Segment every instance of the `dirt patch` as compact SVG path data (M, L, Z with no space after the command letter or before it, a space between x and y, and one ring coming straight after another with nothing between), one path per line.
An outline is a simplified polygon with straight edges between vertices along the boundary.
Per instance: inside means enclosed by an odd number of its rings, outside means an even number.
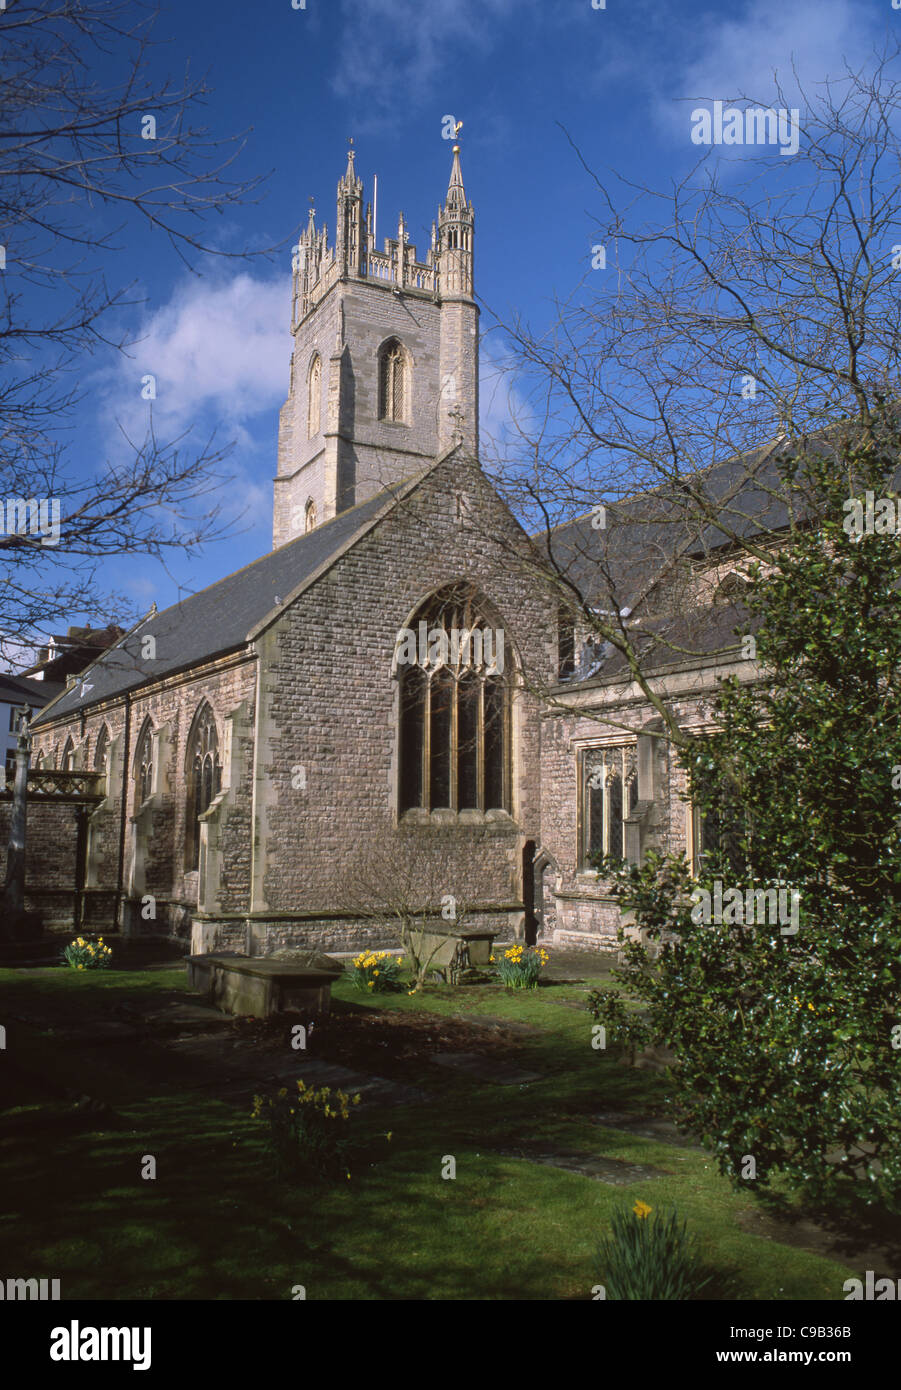
M509 1027L501 1020L493 1019L490 1026L479 1026L479 1019L462 1020L423 1011L396 1012L350 1008L338 1003L327 1018L316 1021L307 1037L307 1051L318 1058L336 1062L353 1069L407 1081L421 1081L427 1061L434 1055L455 1052L478 1054L487 1060L510 1061L522 1041L522 1029L513 1021ZM231 1019L229 1033L259 1049L283 1056L292 1036L292 1023L286 1019Z
M869 1227L858 1218L845 1223L823 1219L822 1223L806 1218L794 1220L780 1218L760 1209L750 1209L738 1214L738 1225L747 1233L833 1259L850 1266L862 1280L867 1270L872 1270L877 1277L897 1278L901 1262L901 1222L896 1222L896 1229L887 1232L884 1213L880 1218L879 1229Z

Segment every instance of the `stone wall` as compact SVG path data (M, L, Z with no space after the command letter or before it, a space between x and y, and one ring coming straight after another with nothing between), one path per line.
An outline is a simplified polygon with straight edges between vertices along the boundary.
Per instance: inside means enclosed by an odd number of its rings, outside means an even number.
M187 742L195 714L205 699L212 707L217 723L224 793L210 819L218 833L216 869L219 882L217 901L224 910L246 910L249 898L253 712L257 671L252 656L243 653L239 659L224 660L185 677L159 683L125 701L113 701L34 731L33 759L40 751L53 760L70 734L76 744L76 760L79 767L93 768L101 727L109 730L108 796L90 819L87 905L91 922L109 927L119 878L123 784L125 792L125 827L122 859L123 901L120 924L136 931L186 932L186 915L197 905L198 875L186 866ZM147 718L155 731L153 794L139 807L134 761L138 738ZM72 869L61 845L52 849L43 874L67 876L71 887ZM142 838L141 863L135 864L139 833Z
M256 798L260 857L252 911L257 920L297 911L299 935L352 948L370 936L354 934L353 892L347 878L356 856L383 853L388 866L396 853L408 854L410 841L426 857L437 837L456 836L457 874L445 892L462 891L482 907L510 903L510 931L522 925L521 870L523 841L539 836L538 712L533 700L520 691L513 702L513 814L443 813L397 825L398 687L392 665L398 632L436 588L464 579L473 580L503 622L510 664L515 647L522 647L531 665L548 669L551 647L549 607L538 595L526 596L501 554L491 555L484 535L521 535L477 467L454 455L436 469L408 502L403 502L349 550L258 640L263 672ZM312 927L310 917L338 910L347 903L347 926ZM478 535L461 524L460 514L479 515Z
M585 713L546 713L542 720L541 755L542 777L542 850L551 862L546 878L553 898L553 943L560 946L615 950L620 913L607 884L579 863L581 841L579 771L580 753L588 748L636 743L647 730L660 728L656 710L635 685L598 685L568 692L570 699L584 707ZM686 799L687 778L668 739L654 736L651 746L652 803L640 828L640 857L652 849L665 853L691 855L691 811ZM672 710L681 726L694 732L710 726L710 708L717 678L732 670L747 677L748 671L718 662L671 681Z
M512 700L512 810L410 815L397 825L397 683L393 660L398 631L436 588L466 579L477 585L505 634L505 670L514 673L518 648L531 668L548 669L554 650L550 606L538 595L526 596L503 551L493 555L485 535L520 545L522 535L476 465L455 453L444 460L408 500L400 503L250 643L245 653L147 687L128 701L118 700L36 731L34 750L59 751L71 733L79 766L92 767L102 724L110 733L109 794L92 819L90 882L97 903L117 886L122 782L126 786L122 926L131 931L161 931L207 943L207 948L270 952L283 946L314 944L337 950L393 943L394 934L363 920L352 872L356 856L399 851L418 865L432 860L436 846L448 856L449 882L438 886L480 914L493 914L508 937L523 930L522 859L525 841L538 841L540 824L539 721L536 701L519 689ZM217 719L223 786L204 822L200 872L185 865L187 787L186 742L201 701L208 700ZM137 806L134 754L146 718L154 731L152 794ZM256 718L257 661L261 668L261 708ZM478 516L478 531L467 529L466 517Z
M451 440L452 423L447 416L457 403L464 415L464 437L473 445L478 417L478 308L470 301L438 303L430 293L407 288L397 295L389 284L354 279L336 285L296 329L290 392L280 416L278 469L275 486L273 545L278 547L303 531L306 504L313 500L319 523L427 466ZM382 343L394 336L404 345L410 371L406 422L396 423L379 420L378 361ZM315 353L322 362L321 430L309 438L309 368Z
M76 810L73 805L37 805L33 803L28 807L26 842L26 909L40 914L48 930L65 931L72 923L73 889L75 870ZM6 848L9 838L11 800L0 800L0 844L5 872Z

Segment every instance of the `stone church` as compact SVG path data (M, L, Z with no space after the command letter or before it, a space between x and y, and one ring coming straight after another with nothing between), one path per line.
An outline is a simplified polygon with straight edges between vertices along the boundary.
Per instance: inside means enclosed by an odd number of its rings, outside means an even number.
M474 211L465 194L459 148L454 146L449 186L423 259L409 241L403 217L380 251L352 151L338 189L334 239L311 218L293 255L293 349L287 400L281 411L270 553L163 611L152 610L40 712L34 723L33 767L92 771L102 791L79 843L77 920L85 926L163 932L189 941L195 952L226 948L261 955L295 945L340 950L397 943L391 923L363 903L362 865L380 867L387 898L402 876L408 893L464 895L470 921L510 936L598 950L613 946L618 910L587 861L599 847L638 860L650 845L695 854L699 837L680 773L648 702L615 657L582 663L576 633L563 631L552 591L526 582L510 556L534 557L537 549L478 465L479 312L474 295ZM747 670L718 608L719 619L705 624L704 654L667 672L667 690L689 725L703 729L717 676ZM73 921L71 834L59 831L54 850L36 826L28 867L28 898L51 926ZM641 532L610 530L613 562L621 564L623 601L639 606L653 587ZM557 531L557 544L578 548L584 517Z

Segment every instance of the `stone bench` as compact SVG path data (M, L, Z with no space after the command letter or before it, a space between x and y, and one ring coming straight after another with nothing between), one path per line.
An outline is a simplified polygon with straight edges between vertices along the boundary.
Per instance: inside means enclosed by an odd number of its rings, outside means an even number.
M190 956L186 961L189 987L207 997L210 1003L229 1014L262 1017L283 1013L298 1013L306 1017L329 1013L331 985L343 973L339 963L310 965L293 961L225 955L202 954ZM319 956L320 962L329 959Z

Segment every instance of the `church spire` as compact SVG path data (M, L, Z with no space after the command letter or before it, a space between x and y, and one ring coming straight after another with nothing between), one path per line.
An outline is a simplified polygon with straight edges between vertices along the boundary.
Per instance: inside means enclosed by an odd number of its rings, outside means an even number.
M362 195L364 186L356 173L354 165L355 153L352 136L348 142L347 168L338 184L336 250L340 276L359 276L363 271L365 260L365 241L366 235Z
M447 211L465 212L467 207L460 158L460 146L456 143L453 147L453 159L452 168L448 190L446 206Z
M450 296L472 298L474 291L473 261L474 215L472 203L467 201L464 188L459 145L453 145L453 160L446 202L439 210L438 234L439 282L442 299Z

